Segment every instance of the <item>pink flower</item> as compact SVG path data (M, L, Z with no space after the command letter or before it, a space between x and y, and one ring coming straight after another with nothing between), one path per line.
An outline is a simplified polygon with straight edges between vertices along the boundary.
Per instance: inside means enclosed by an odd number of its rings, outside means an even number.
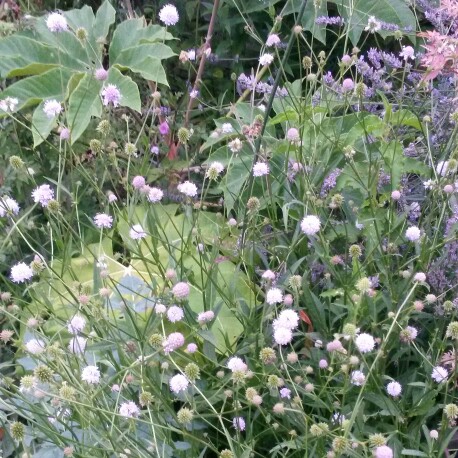
M100 68L98 68L95 72L95 78L100 81L105 81L108 77L108 72L102 67Z
M117 86L112 84L108 84L105 88L102 89L101 94L101 95L103 99L103 103L106 107L107 106L111 103L114 107L118 106L121 98L121 94Z
M168 124L167 121L163 121L165 122L160 123L159 127L159 131L161 135L166 135L168 134L170 129Z
M183 299L187 298L190 292L190 288L188 283L184 282L179 282L172 288L172 292L175 298L179 299Z

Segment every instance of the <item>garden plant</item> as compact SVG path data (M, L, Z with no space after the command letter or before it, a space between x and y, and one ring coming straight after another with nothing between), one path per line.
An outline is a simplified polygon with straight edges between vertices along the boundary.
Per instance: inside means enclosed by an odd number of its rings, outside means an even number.
M458 418L458 142L458 0L169 0L47 4L0 1L0 456L28 458L173 458L339 457L384 458L452 456Z

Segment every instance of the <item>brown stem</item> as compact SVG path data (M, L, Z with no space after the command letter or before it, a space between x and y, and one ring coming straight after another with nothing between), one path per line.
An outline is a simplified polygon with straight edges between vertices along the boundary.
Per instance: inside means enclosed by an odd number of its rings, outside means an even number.
M214 0L213 8L208 30L206 38L204 43L201 49L201 58L193 88L193 91L197 91L199 89L204 69L207 56L206 51L211 48L211 41L213 34L217 13L219 6L220 0ZM185 117L185 127L188 127L189 123L190 114L192 106L194 99L190 97L188 104Z

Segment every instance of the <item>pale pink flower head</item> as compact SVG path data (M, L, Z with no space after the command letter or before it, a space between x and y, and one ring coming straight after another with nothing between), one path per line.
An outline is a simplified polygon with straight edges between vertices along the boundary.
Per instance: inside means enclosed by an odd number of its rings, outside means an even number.
M246 425L245 421L243 417L236 417L234 418L233 419L233 427L238 431L244 431L246 427Z
M189 197L196 197L197 195L197 186L193 183L189 181L185 181L185 182L178 185L177 187L178 191L184 194Z
M144 177L142 176L135 176L132 180L132 186L136 189L140 189L144 187L146 183L146 181Z
M206 323L212 321L215 317L215 316L214 312L210 310L211 311L208 311L202 312L198 314L197 321L201 324Z
M26 280L30 280L33 276L34 275L32 269L26 264L22 262L15 265L11 268L11 270L10 277L12 282L17 283L22 283L26 281Z
M300 137L298 129L294 128L289 128L286 134L286 139L291 142L293 143L298 142L300 141Z
M328 352L343 352L344 350L342 343L339 340L335 339L333 341L329 342L326 346L326 348Z
M355 340L355 344L358 349L361 353L366 353L372 351L375 347L375 342L374 338L370 335L366 333L362 333L357 336Z
M113 217L107 214L103 213L98 213L94 218L94 223L97 228L102 229L108 229L112 227L113 221Z
M318 217L314 215L307 215L302 219L301 224L301 228L302 232L309 236L315 235L315 234L319 232L321 225L320 221Z
M260 161L259 161L254 164L253 169L253 176L256 177L261 177L269 174L270 168L269 170L269 166L266 162Z
M190 291L190 287L188 283L186 282L178 282L172 289L172 293L176 299L186 299L189 295Z
M32 197L35 203L40 203L43 207L47 207L50 201L54 199L54 190L47 184L43 184L35 189L32 193Z
M353 80L349 78L347 78L343 80L342 85L342 89L344 93L346 93L351 91L354 89L355 85Z
M188 380L185 376L181 374L177 374L170 379L169 383L170 389L173 393L177 394L187 389L189 385L189 381Z
M129 402L124 402L120 405L119 409L119 413L122 417L127 418L137 418L140 414L140 408L132 401L127 401Z
M20 208L16 200L6 196L7 197L0 198L0 217L4 217L6 215L17 215L19 212Z
M415 226L411 226L406 230L405 237L410 241L415 242L419 241L421 236L421 232L419 228Z
M402 390L402 388L401 384L395 381L391 381L393 382L388 383L386 389L388 394L393 397L397 397L401 394Z
M108 71L102 67L95 70L95 78L100 81L105 81L108 77Z
M426 281L426 274L422 272L419 272L415 274L413 278L415 282L416 281L422 283Z
M266 303L270 305L275 305L273 304L281 303L283 300L283 294L280 288L272 288L267 291L266 296Z
M376 448L374 452L375 458L393 458L393 450L389 447L385 445L384 445Z
M347 66L351 65L352 61L352 60L351 56L347 54L348 55L344 55L341 59L342 65L343 63L346 67Z
M198 349L197 345L195 343L191 343L187 345L186 351L191 354L195 353Z
M356 386L361 386L365 384L366 378L363 372L358 370L351 372L351 383Z
M274 58L274 56L273 55L269 53L264 53L266 54L261 55L259 59L259 61L260 65L264 66L268 66L269 65L273 62Z
M82 371L81 376L82 381L84 381L90 384L98 384L100 381L101 375L99 370L97 366L91 365L85 367Z
M79 315L75 315L68 321L67 326L68 331L72 334L78 334L78 333L82 332L86 325L86 320L83 316Z
M50 14L49 14L46 20L46 25L49 30L54 33L61 32L68 30L68 25L66 19L62 14L55 12Z
M69 140L70 138L70 129L66 128L62 128L60 132L60 139L63 140Z
M179 19L179 15L177 10L175 6L171 4L167 4L162 7L162 8L159 13L159 20L167 26L172 26L178 23Z
M276 320L274 320L273 325L274 329L281 328L285 328L291 330L296 329L299 325L299 316L297 312L293 310L288 309L281 312Z
M57 116L61 113L62 109L61 103L54 99L50 100L48 100L44 103L43 110L43 111L48 118L52 118Z
M167 310L167 317L170 322L174 323L180 321L184 318L184 312L182 308L174 305Z
M156 203L161 201L164 195L163 191L160 189L156 187L153 187L149 189L147 196L148 201L152 203Z
M328 363L326 359L321 359L318 364L321 369L326 369L328 367Z
M266 42L266 46L269 47L277 46L282 42L277 34L270 34L267 39Z
M173 351L183 346L185 342L185 339L182 333L178 332L173 332L175 333L172 333L167 337L163 343L163 348L165 353L168 354Z
M68 349L71 353L79 355L83 354L85 350L87 342L87 339L81 336L76 336L69 340Z
M110 103L111 104L115 107L119 106L120 101L122 96L119 89L116 85L112 84L108 84L107 86L102 89L101 94L103 100L103 104L107 107Z
M134 240L139 240L145 238L147 235L143 228L140 224L135 224L137 225L132 226L129 232L130 237Z
M283 327L278 328L274 330L274 335L273 335L275 342L279 345L286 345L290 343L292 341L293 335L291 330Z
M36 355L43 353L45 351L46 345L44 341L43 340L32 338L34 339L31 339L25 343L26 351L31 354Z
M415 59L415 57L414 48L410 46L404 46L403 45L402 50L400 53L400 57L401 57L406 61L408 61L408 59Z
M230 372L246 372L248 369L248 367L244 361L240 358L236 356L234 356L229 359L227 363L227 367L232 371Z
M161 135L166 135L168 134L170 129L168 124L167 121L163 121L165 122L160 123L158 128Z
M433 368L431 376L434 381L438 383L440 383L446 381L449 375L447 369L441 366L437 366Z

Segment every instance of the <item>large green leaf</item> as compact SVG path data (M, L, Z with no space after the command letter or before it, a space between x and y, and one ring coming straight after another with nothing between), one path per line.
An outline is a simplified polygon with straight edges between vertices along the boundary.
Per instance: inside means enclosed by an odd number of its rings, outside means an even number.
M110 62L116 62L119 55L123 50L141 43L152 43L158 41L170 40L174 37L166 31L166 29L158 25L144 26L144 20L140 18L135 18L123 22L117 26L112 38L109 52Z
M59 54L55 48L24 36L18 35L13 35L0 41L0 76L4 78L11 77L38 74L56 66L63 66L75 70L81 70L81 63L68 54Z
M102 110L102 106L100 96L101 83L95 79L92 75L85 74L74 91L72 93L69 100L67 118L68 126L71 132L71 140L72 144L80 137L87 127L90 121L92 116L100 117Z
M364 30L368 23L368 18L373 15L377 20L398 25L400 29L407 28L415 30L416 24L416 20L414 15L407 5L406 1L400 0L329 0L337 5L340 15L345 19L349 32L349 38L354 45L357 45ZM393 32L380 30L380 35L385 36L393 34Z
M95 20L92 32L96 40L105 39L107 36L111 25L114 24L116 11L108 0L105 0L98 10L96 14Z
M56 34L49 31L45 22L45 18L41 18L35 25L35 31L34 38L38 41L48 44L54 47L59 54L59 56L68 55L79 61L80 65L79 71L90 70L93 66L94 52L91 46L84 42L79 41L75 35L75 34L69 31Z
M120 106L128 107L138 112L141 112L141 103L140 96L137 84L129 77L122 74L117 68L111 67L108 74L107 84L112 84L116 85L119 89L122 96L120 102Z
M70 70L63 68L54 68L44 73L21 80L8 87L2 94L3 98L10 96L15 97L19 99L19 108L36 104L45 99L56 99L60 101L64 100L67 82L72 74Z
M57 124L57 117L52 117L50 118L44 113L43 109L45 101L42 101L34 111L32 119L32 131L34 142L34 147L35 147L42 143L48 136L52 130Z

